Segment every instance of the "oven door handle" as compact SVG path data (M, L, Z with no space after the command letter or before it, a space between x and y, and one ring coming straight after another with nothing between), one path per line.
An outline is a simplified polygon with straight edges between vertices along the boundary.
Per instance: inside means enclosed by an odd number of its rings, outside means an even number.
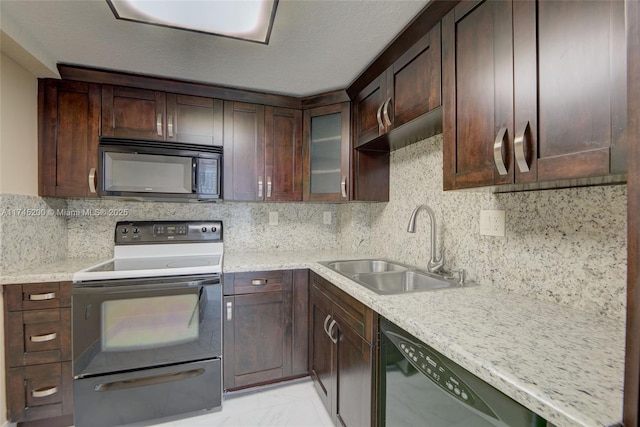
M80 285L75 284L72 289L72 294L102 294L152 290L162 290L181 289L196 288L200 286L205 286L220 285L221 281L220 277L202 278L187 280L182 280L178 278L168 280L164 277L154 280L149 278L139 279L115 280L108 280L96 282L87 282Z
M120 390L150 386L170 382L178 381L199 376L205 372L205 369L201 368L182 372L145 377L135 379L99 384L92 389L97 392L102 392Z

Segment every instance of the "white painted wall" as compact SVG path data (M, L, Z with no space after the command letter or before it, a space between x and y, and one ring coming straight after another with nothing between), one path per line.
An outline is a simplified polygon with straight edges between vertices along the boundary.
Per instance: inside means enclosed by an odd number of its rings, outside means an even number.
M37 161L38 157L37 144L37 78L4 53L0 53L0 193L5 194L38 195L38 178Z

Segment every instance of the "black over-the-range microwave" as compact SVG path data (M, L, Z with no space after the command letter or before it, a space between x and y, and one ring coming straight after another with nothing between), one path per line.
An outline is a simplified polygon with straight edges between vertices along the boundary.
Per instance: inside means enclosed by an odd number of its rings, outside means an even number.
M223 151L222 147L153 141L129 140L110 138L101 138L99 145L98 195L102 197L118 197L143 200L174 201L214 201L222 199L222 161Z

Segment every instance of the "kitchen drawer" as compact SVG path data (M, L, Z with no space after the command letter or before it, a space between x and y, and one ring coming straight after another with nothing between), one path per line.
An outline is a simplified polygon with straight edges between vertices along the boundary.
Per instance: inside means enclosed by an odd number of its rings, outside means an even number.
M5 293L6 306L8 311L34 310L63 307L71 307L71 282L48 282L46 283L20 284L12 285L5 285L4 289Z
M6 313L7 328L6 347L7 366L14 367L71 360L71 341L70 308L61 308L59 309L37 310L10 312Z
M7 393L8 417L10 421L15 422L49 418L73 413L72 375L71 370L71 362L60 363L47 364L17 368L11 368L7 370Z
M275 271L251 272L224 274L224 295L231 295L250 294L252 293L267 292L292 291L292 270L277 270Z

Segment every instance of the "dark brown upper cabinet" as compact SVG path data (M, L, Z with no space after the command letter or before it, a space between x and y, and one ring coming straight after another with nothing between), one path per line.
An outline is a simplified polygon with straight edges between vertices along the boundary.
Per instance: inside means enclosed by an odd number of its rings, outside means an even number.
M302 201L302 114L300 110L270 107L254 104L226 101L224 107L224 199L240 201Z
M402 137L412 141L398 141L378 138L441 106L441 30L439 22L400 56L385 72L376 78L357 95L354 104L354 111L356 134L356 148L382 150L389 150L389 145L400 146L427 136L424 129L414 129L410 132L405 132ZM441 122L436 125L431 125L432 130L441 129Z
M102 136L178 142L206 145L223 145L223 101L210 98L169 93L144 89L106 85L102 85Z
M39 195L51 197L97 197L95 189L98 154L100 111L100 85L81 82L46 79L39 81Z
M304 110L304 147L303 151L304 165L303 197L305 201L348 201L351 193L350 166L350 103L346 102Z
M461 2L442 21L444 132L444 190L483 187L491 187L496 191L503 191L624 181L625 166L626 92L624 2L520 1L485 1Z
M302 135L302 110L266 106L265 111L265 176L266 188L264 195L264 201L302 201L303 189L302 181L303 167L302 148L303 144Z

